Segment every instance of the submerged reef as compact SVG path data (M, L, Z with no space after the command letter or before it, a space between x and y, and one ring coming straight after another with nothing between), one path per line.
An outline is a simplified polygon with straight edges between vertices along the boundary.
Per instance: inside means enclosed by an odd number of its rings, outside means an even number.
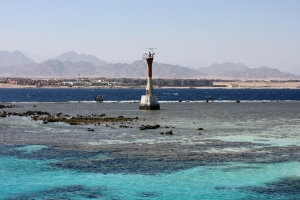
M251 186L244 188L238 188L239 190L244 191L249 191L254 192L260 194L267 195L273 199L300 199L300 178L298 177L285 177L287 178L282 178L272 182L269 182L262 186Z
M226 119L224 112L219 115L207 111L206 115L211 117L203 117L196 121L198 116L204 114L206 109L200 114L198 110L185 112L181 110L174 114L174 110L170 109L166 111L150 112L134 111L135 107L130 104L124 106L132 106L130 112L123 108L124 105L114 104L108 104L116 110L112 111L100 104L104 107L96 107L101 114L90 114L96 110L84 104L55 104L56 108L51 104L42 108L49 108L42 111L32 111L32 105L26 105L25 109L12 108L6 107L0 114L6 117L3 121L3 128L0 132L0 142L3 146L0 150L0 155L31 159L57 159L48 165L54 168L96 173L149 174L170 173L202 165L223 165L230 162L257 163L300 162L300 146L293 143L286 143L289 145L274 145L269 142L274 138L278 140L289 138L298 138L296 130L300 121L292 121L289 113L284 119L274 115L267 116L264 112L258 116L258 107L252 103L241 108L229 110L241 113L251 110L248 106L252 106L256 109L247 115L230 114ZM44 145L48 148L38 149L32 152L25 152L15 148L24 147L28 145ZM242 140L223 140L223 137L232 136ZM272 128L276 127L280 128L266 132L266 123ZM271 113L277 109L278 105L270 105ZM243 136L255 138L251 140L243 140ZM80 106L76 111L71 110ZM189 116L194 112L194 117ZM226 109L230 106L226 103ZM234 109L236 104L231 105Z
M104 197L110 197L112 198L114 196L110 190L104 187L89 187L82 185L71 185L69 186L65 186L59 187L52 189L48 189L36 192L31 193L9 198L6 200L17 200L22 199L26 200L33 199L70 199L70 195L73 195L73 198L78 199L100 199Z

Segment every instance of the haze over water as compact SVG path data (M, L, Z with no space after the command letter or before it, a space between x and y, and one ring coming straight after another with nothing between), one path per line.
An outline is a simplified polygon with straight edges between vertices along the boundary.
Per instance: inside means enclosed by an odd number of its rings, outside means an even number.
M1 2L0 15L3 20L0 29L0 38L1 50L13 51L18 50L24 53L37 62L43 61L54 58L64 52L74 51L80 54L90 54L111 63L131 63L141 58L146 48L157 47L156 62L171 64L176 64L197 69L201 67L207 67L215 63L223 64L227 62L242 63L251 68L265 66L300 75L300 62L298 53L300 45L299 37L300 33L299 14L300 1L291 0L264 0L238 1L234 0L222 1L213 0L209 1L199 0L165 2L156 0L150 1L97 1L93 2L79 1L74 2L69 0L42 2L34 0L28 1L13 0Z

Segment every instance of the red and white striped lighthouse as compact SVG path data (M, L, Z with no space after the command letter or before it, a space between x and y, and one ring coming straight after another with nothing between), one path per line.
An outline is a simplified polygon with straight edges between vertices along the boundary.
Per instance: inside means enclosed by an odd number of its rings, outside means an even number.
M145 53L142 58L147 61L148 67L148 73L146 91L146 95L142 95L141 100L139 107L140 110L159 110L160 108L157 98L153 93L152 76L152 65L155 53L153 52L154 48L148 48L150 49L149 53Z

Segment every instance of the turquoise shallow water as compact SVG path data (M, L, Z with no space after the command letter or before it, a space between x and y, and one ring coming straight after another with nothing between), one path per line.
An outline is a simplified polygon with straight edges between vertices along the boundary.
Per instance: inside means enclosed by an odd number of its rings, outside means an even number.
M266 183L270 183L285 178L290 178L299 184L300 172L299 163L295 162L287 163L265 164L252 164L228 163L224 165L214 166L201 166L177 172L166 174L148 175L84 173L71 170L59 170L51 168L48 163L52 161L40 161L36 160L20 159L12 157L1 157L0 170L0 180L1 190L0 199L56 199L54 198L81 199L182 199L185 197L189 199L278 199L300 198L298 194L267 193L267 187L265 192L259 190L260 187L264 188ZM289 190L297 189L295 184L286 189Z
M34 109L56 113L61 112L74 116L78 114L87 115L104 113L108 116L116 116L139 117L139 122L127 124L134 127L126 129L119 128L120 124L75 126L61 123L52 123L44 124L39 121L32 121L27 117L9 116L0 119L0 199L173 199L300 199L300 146L300 135L299 102L273 102L265 103L243 102L239 104L221 102L217 103L169 103L161 104L161 111L138 111L138 104L128 103L103 104L77 103L24 103L16 108L4 109L8 112L23 112ZM161 124L159 129L141 131L138 127L142 124ZM174 134L170 136L161 133L172 129ZM87 131L87 127L93 127L94 132Z

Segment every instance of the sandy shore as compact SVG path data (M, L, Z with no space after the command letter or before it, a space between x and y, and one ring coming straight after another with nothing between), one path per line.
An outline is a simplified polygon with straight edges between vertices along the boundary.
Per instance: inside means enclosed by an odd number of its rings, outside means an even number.
M286 88L293 89L300 89L300 82L215 82L213 87L172 87L168 86L164 87L164 86L158 88L173 88L188 89L192 88L201 89L224 88L230 89L243 88L275 88L282 89ZM71 87L63 86L44 86L40 88L71 88L69 89L76 88L131 88L133 87L119 86L110 87L104 86L101 87L97 86L75 86ZM26 85L10 84L6 84L0 83L0 88L39 88L34 85ZM135 87L138 88L145 88L143 87ZM159 87L154 87L157 88Z
M24 85L10 84L5 84L1 83L0 86L0 88L35 88L35 86Z
M227 87L228 88L292 88L300 88L300 82L263 82L237 82L233 81L231 82L215 82L214 85L222 85Z
M37 87L34 85L26 85L10 84L6 84L0 83L0 88L48 88L52 89L63 88L71 88L69 89L76 88L113 88L111 87L103 86L104 87L94 86L75 86L71 87L65 86L49 86ZM130 88L128 87L113 87L114 88Z

